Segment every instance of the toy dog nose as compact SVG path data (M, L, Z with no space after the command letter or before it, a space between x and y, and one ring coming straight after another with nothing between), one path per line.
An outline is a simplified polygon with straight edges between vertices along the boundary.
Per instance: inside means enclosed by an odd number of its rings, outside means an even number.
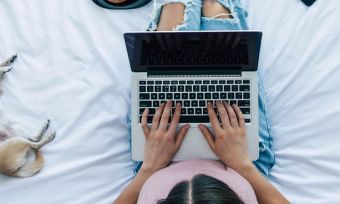
M301 0L305 5L310 6L316 2L316 0Z

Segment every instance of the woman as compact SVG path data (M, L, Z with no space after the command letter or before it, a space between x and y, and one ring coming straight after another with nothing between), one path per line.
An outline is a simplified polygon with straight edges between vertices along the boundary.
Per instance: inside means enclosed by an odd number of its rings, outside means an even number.
M197 160L177 162L169 164L179 148L189 128L188 124L182 127L177 133L176 131L180 117L181 108L180 104L176 104L176 110L169 126L168 124L172 103L171 101L161 105L154 116L152 126L147 125L148 108L143 114L142 125L146 141L145 148L145 159L140 170L134 179L116 200L114 204L145 203L226 203L288 203L284 196L269 183L260 173L248 157L245 124L242 112L236 105L231 105L225 102L217 102L217 106L221 119L221 125L211 104L207 106L210 120L215 136L203 125L198 126L210 147L221 161ZM241 6L239 0L220 0L216 1L210 0L167 0L163 2L159 0L155 3L155 17L149 26L149 31L194 30L233 30L248 29L245 18L247 13ZM260 117L265 118L263 100L260 100ZM268 174L265 169L258 165L264 174Z

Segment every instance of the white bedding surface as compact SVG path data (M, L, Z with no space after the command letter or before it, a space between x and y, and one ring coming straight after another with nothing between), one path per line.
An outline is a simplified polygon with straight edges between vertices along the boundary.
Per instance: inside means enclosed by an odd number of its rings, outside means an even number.
M46 203L106 204L111 202L132 177L133 166L130 160L127 119L129 112L130 71L122 36L123 32L144 29L149 19L147 15L150 5L141 9L126 11L111 11L98 8L89 0L67 0L51 1L35 0L16 2L8 0L1 0L0 5L0 58L3 59L13 53L18 53L19 57L12 72L8 74L4 82L4 94L0 99L0 109L12 120L17 122L34 133L38 131L46 118L50 118L58 134L56 140L42 148L47 163L41 173L34 177L25 179L18 179L0 176L0 203L12 204L23 203L27 204ZM340 203L340 156L338 152L340 145L338 125L340 120L340 61L339 57L340 45L340 26L338 22L340 1L320 0L308 10L297 0L278 1L272 0L246 1L250 13L249 20L251 28L264 31L259 71L265 85L272 121L274 140L274 150L277 157L276 163L270 175L270 180L294 203Z

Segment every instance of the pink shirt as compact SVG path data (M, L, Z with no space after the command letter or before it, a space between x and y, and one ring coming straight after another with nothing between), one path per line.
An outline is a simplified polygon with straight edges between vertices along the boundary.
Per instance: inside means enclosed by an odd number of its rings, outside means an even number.
M158 200L166 198L168 194L174 186L180 182L191 179L196 175L200 174L204 174L215 178L227 184L240 198L244 203L249 204L258 204L254 191L249 183L241 176L236 172L230 168L226 168L223 163L217 161L201 159L197 160L190 160L186 161L176 162L172 164L168 167L161 170L157 172L148 179L145 183L141 190L137 203L140 204L156 204Z

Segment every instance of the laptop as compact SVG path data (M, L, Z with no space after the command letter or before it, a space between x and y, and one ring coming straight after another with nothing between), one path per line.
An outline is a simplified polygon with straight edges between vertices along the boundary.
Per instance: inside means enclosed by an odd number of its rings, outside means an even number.
M149 107L148 124L152 124L152 118L160 104L164 103L168 100L174 100L173 104L182 103L182 109L179 127L189 123L191 126L179 150L175 156L174 161L199 158L218 159L209 147L207 142L198 128L198 124L204 124L211 128L207 112L207 102L226 101L239 106L245 117L249 155L252 160L257 160L259 155L258 144L259 125L258 112L258 91L257 72L262 33L257 31L220 31L172 32L133 32L124 34L128 55L132 72L131 107L132 149L132 159L136 161L143 161L145 140L141 126L141 117L144 110Z

